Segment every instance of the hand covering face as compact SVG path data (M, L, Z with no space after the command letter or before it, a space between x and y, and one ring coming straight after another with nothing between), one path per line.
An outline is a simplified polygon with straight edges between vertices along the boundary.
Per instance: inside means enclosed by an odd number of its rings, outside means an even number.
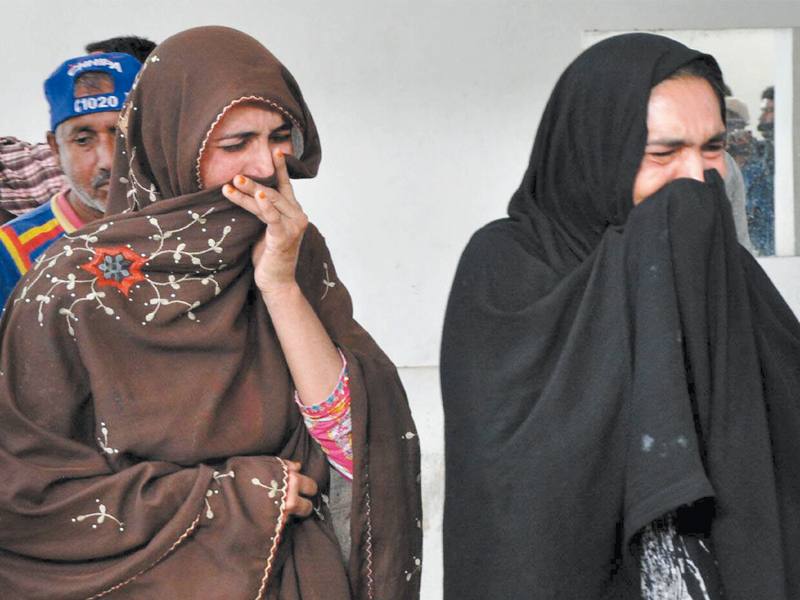
M407 403L394 366L352 317L352 305L319 232L311 225L304 236L297 268L298 283L349 366L355 466L351 520L352 554L348 565L343 565L323 497L313 499L319 511L307 519L289 520L286 513L287 460L295 461L325 489L329 468L320 450L308 435L292 399L293 385L264 303L254 289L250 249L265 227L260 221L224 198L219 188L202 190L198 178L199 155L214 123L236 102L256 98L292 122L296 157L286 157L292 176L314 177L321 157L316 128L295 81L282 64L252 37L224 27L204 27L180 33L159 45L148 59L122 111L107 217L57 242L18 287L0 324L0 465L5 476L0 495L0 576L6 598L185 598L418 597L421 547L418 444Z
M647 139L646 116L650 90L689 61L701 58L717 69L713 60L661 36L637 34L614 37L587 50L561 75L543 116L527 172L509 207L509 217L478 230L464 251L450 295L442 343L441 371L446 433L446 491L444 526L445 598L608 598L639 597L638 562L631 548L638 532L657 517L680 509L682 521L709 536L726 598L794 598L800 594L800 437L800 325L756 262L738 245L722 183L715 170L706 173L706 182L674 180L634 209L631 192Z

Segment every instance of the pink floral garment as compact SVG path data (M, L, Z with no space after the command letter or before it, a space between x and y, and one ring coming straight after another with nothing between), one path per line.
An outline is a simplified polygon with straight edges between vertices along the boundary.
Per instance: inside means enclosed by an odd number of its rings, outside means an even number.
M346 359L341 353L343 365L337 385L331 396L322 403L311 406L305 406L295 390L295 400L299 407L305 424L309 432L319 444L328 458L329 463L349 481L353 481L353 454L349 378Z

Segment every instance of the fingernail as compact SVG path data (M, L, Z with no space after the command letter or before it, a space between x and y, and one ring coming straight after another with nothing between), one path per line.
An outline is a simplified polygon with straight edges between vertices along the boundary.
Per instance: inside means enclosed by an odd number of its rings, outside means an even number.
M263 190L259 190L256 195L257 195L258 198L262 200L266 200L267 199L267 195L266 194Z
M282 158L284 155L282 151L283 150L278 149L276 152L276 155L278 158Z
M241 186L245 184L246 180L244 176L240 175L236 176L235 181L236 185Z
M223 187L223 193L228 194L232 194L234 190L233 186L232 186L229 184L225 184Z

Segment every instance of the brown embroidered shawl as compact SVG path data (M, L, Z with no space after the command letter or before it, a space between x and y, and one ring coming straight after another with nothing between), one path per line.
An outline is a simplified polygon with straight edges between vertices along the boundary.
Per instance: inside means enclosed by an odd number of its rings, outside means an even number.
M418 598L421 549L418 440L396 368L353 318L350 297L337 276L321 234L311 225L303 240L297 273L302 290L350 364L355 467L351 532L353 548L349 565L343 565L324 501L318 513L302 520L287 518L284 503L287 475L285 459L299 461L324 490L329 467L315 442L308 436L292 398L293 385L266 308L253 289L250 248L264 229L259 221L224 198L219 189L200 190L197 166L206 136L227 107L244 98L260 98L293 122L296 157L286 157L293 177L314 177L321 157L317 131L294 78L260 43L239 31L205 26L166 39L149 58L121 114L108 217L58 241L19 285L0 324L0 471L0 581L3 598L317 598Z

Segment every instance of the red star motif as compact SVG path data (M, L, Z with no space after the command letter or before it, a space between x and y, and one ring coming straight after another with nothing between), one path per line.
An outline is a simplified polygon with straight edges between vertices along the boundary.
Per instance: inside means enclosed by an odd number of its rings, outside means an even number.
M98 287L113 286L120 290L127 297L130 289L134 284L145 280L145 276L141 272L141 268L148 260L127 247L117 248L94 248L95 255L93 259L80 267L97 277Z

